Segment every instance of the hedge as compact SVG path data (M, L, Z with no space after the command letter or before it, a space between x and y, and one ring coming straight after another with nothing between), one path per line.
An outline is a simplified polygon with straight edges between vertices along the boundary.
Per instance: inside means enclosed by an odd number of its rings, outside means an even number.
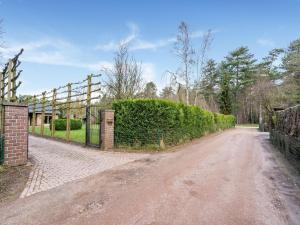
M55 119L54 123L55 129L56 130L66 130L66 128L67 120L65 119ZM80 130L82 127L82 121L79 119L71 119L70 122L70 129L73 130ZM51 126L50 127L51 129Z
M133 100L121 100L113 103L113 108L115 111L115 145L139 147L143 146L156 148L160 146L163 139L163 145L175 145L201 136L207 133L213 132L217 130L229 128L235 126L235 118L231 115L225 115L217 113L213 113L195 106L188 106L181 103L177 103L165 100L153 99L137 99Z

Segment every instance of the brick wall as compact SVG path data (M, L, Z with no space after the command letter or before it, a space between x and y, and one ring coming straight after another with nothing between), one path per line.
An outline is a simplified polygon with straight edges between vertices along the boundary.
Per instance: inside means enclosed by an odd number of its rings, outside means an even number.
M101 110L101 148L104 150L113 149L114 147L114 110Z
M3 111L4 109L3 120L4 126L3 131L5 139L4 146L4 164L14 166L24 164L27 162L28 154L28 107L25 105L15 104L11 103L3 104Z

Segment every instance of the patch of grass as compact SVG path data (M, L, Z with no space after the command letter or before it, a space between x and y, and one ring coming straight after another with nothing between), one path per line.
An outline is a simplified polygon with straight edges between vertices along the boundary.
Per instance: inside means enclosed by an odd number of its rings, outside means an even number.
M81 126L83 127L79 130L71 130L70 133L70 139L71 141L79 143L84 144L86 140L86 131L85 126ZM99 127L92 127L91 130L91 136L90 136L92 144L97 145L99 145ZM66 140L66 131L62 130L64 131L55 131L54 137ZM50 126L45 126L44 129L44 136L51 136L51 131L49 127ZM39 126L37 127L35 127L35 134L41 134L40 130L41 130ZM32 127L29 127L29 132L32 133Z
M70 140L76 142L81 143L85 143L85 133L86 131L84 126L83 125L82 129L78 130L71 130L70 133ZM54 137L62 139L66 139L66 131L55 131ZM44 129L44 135L47 136L51 136L51 132L50 128L45 126ZM37 134L41 134L41 131L40 127L35 127L35 133ZM32 127L29 127L29 132L32 132Z

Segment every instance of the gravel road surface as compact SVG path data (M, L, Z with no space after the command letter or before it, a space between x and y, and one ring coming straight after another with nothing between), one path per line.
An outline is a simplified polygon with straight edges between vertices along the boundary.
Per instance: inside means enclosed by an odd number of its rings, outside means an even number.
M146 225L203 225L264 225L299 224L300 218L300 200L299 177L285 162L269 143L267 133L259 133L256 129L246 128L236 128L217 134L213 134L179 147L172 152L153 154L137 160L91 176L64 184L58 187L23 198L8 204L0 208L0 224L7 224L57 225L64 224L77 225L120 224L127 225L131 224Z

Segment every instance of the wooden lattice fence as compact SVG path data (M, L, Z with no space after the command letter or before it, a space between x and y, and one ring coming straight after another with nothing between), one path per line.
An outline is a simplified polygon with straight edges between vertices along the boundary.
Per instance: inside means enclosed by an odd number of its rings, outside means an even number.
M17 100L17 90L21 84L21 81L17 81L19 77L22 72L22 70L18 71L18 67L19 67L21 63L19 60L20 55L24 52L22 48L19 53L14 57L8 60L8 61L4 66L4 67L0 73L0 101L3 102L16 102Z
M83 120L85 119L86 108L92 104L96 104L100 102L101 94L101 88L100 75L94 75L92 74L87 76L87 78L82 81L73 83L69 83L63 86L55 88L50 91L46 91L39 94L33 96L29 103L29 107L32 117L30 122L31 126L31 133L37 133L35 128L39 127L39 135L45 135L45 116L51 114L51 119L49 127L51 132L50 136L54 137L56 132L55 127L55 119L58 117L66 119L66 126L65 139L70 142L71 120L73 118ZM41 116L39 117L39 123L37 123L37 115Z

